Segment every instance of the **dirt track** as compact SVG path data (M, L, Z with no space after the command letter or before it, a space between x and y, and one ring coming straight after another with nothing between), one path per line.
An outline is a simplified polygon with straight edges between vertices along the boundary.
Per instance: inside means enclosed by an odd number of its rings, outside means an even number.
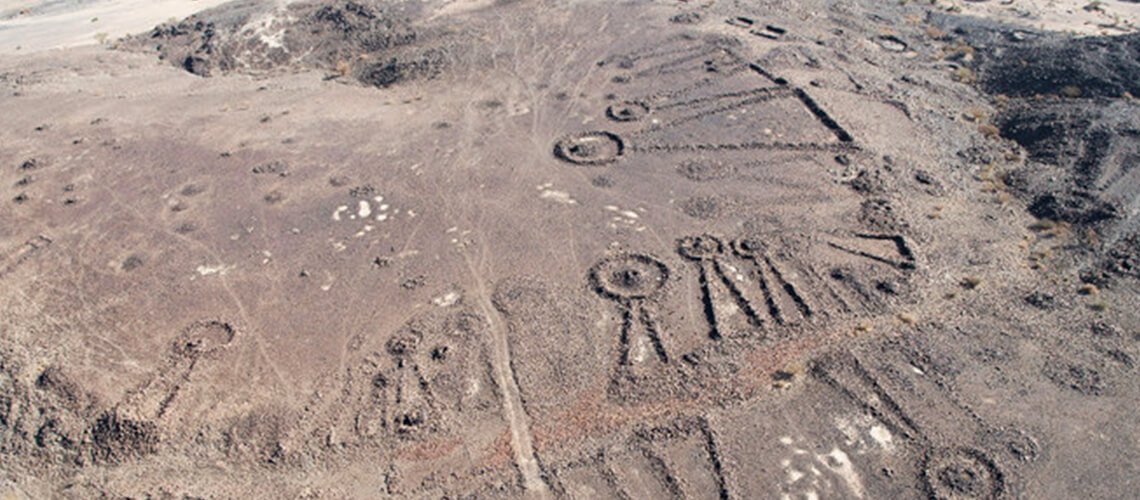
M105 46L0 58L0 189L5 190L0 218L0 493L30 497L281 498L466 497L637 498L1128 498L1140 450L1134 445L1137 347L1136 102L1127 95L1135 37L1084 40L948 14L938 7L875 2L762 4L664 2L478 5L248 2L232 4ZM1036 70L1021 74L1026 53L1049 53Z

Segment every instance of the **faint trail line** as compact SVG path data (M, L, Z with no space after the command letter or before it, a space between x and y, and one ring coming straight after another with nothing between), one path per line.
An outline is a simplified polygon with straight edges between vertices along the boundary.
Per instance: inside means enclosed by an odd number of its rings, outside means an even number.
M482 241L485 212L485 193L478 191L465 200L458 200L449 195L441 185L436 187L437 202L441 212L448 217L464 221L474 234L472 238L479 242L477 246L458 250L471 277L470 296L487 320L492 371L496 382L502 390L502 408L511 433L511 445L515 464L529 497L546 499L550 497L550 490L542 476L525 412L511 363L510 347L505 326L492 301L492 296L484 279L485 272L493 267L487 243ZM452 170L458 173L470 174L473 168L488 162L487 154L474 144L473 138L479 138L479 131L475 126L482 117L473 114L473 106L465 107L462 134L455 147L463 153L448 162Z
M261 333L253 323L244 304L230 285L224 275L218 275L223 289L236 307L246 327L252 334L255 346L259 354L285 389L289 390L290 386L277 364L269 354L265 346L267 342ZM143 224L161 233L195 247L199 248L211 256L215 262L223 262L215 251L204 243L175 233L150 223L140 212L128 204L123 203L112 190L103 189L112 199L112 203L121 207L132 215Z
M513 452L525 489L539 498L548 498L548 488L542 477L535 452L526 415L522 408L522 401L511 365L511 357L505 327L495 310L483 279L468 254L464 253L464 258L471 273L478 303L488 321L492 351L491 361L498 384L503 390L503 409L511 430Z

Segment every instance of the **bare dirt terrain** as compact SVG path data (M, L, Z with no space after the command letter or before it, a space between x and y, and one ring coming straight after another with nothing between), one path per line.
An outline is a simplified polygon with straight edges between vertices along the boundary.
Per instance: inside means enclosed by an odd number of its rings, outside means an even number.
M1140 467L1139 377L1140 200L1140 41L1128 23L1090 24L1136 7L1122 1L1070 14L1031 1L1023 16L983 3L804 2L416 2L240 0L103 45L3 55L0 64L0 498L416 498L1013 499L1131 498Z

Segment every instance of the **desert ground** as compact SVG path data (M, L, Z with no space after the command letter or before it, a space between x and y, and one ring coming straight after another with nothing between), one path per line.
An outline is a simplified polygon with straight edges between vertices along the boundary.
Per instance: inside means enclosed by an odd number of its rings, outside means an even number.
M0 498L228 498L1129 499L1140 476L1140 102L1140 4L1127 1L504 1L1 1L0 10Z

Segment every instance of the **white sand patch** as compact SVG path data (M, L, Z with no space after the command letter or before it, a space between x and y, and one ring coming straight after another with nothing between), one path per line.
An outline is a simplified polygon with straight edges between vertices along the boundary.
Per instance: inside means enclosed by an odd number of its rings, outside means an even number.
M377 203L375 220L382 222L390 218L390 216L399 212L399 210L391 211L391 205L383 203L384 197L382 196L376 196L373 200ZM361 215L362 218L369 216L367 215ZM369 211L369 215L373 213L370 209ZM367 203L366 201L361 203Z
M196 272L201 276L208 276L217 274L219 275L223 275L234 267L232 266L227 266L223 264L213 265L215 266L200 265L196 268Z
M798 481L806 475L806 473L802 472L790 467L789 466L787 470L788 476L788 483L794 483Z
M873 425L870 429L868 433L879 446L885 450L889 451L894 448L893 441L893 437L889 430L884 425Z
M994 2L976 2L961 0L952 0L945 3L939 2L945 8L960 9L961 13L1032 28L1075 33L1085 35L1119 34L1136 31L1140 16L1140 4L1120 1L1066 0L1021 0Z
M830 452L822 453L809 452L809 449L821 450L817 447L802 448L794 445L797 441L802 441L803 437L796 439L786 436L778 439L791 453L778 463L785 474L780 490L781 498L818 498L823 497L864 498L865 492L861 477L847 453L837 446L831 446Z
M528 114L532 111L530 108L520 103L514 103L510 106L510 110L507 115L513 117Z
M622 208L614 205L604 205L604 210L613 213L610 220L609 226L611 229L628 228L632 228L638 232L646 230L645 226L640 224L640 214L646 211L642 208L638 208L636 211Z
M460 293L453 291L433 299L432 302L439 307L449 307L455 305L463 297Z
M440 7L428 20L439 17L459 14L483 8L489 7L495 4L495 0L453 0Z
M859 455L876 452L890 452L894 450L893 435L880 421L868 415L859 415L850 417L836 417L835 422L836 427L845 437L845 445L855 453Z
M288 16L282 5L276 12L264 14L246 24L243 34L250 38L255 37L270 49L281 49L288 52L284 44L284 36L286 31L284 27L273 29L278 25L277 21L281 15L284 22L279 24L283 26L293 20Z
M848 488L855 497L860 498L864 498L864 489L859 475L847 454L837 447L834 447L831 452L823 455L817 455L817 459L846 482Z
M357 238L361 238L375 229L375 227L371 225L364 225L354 236Z
M474 244L474 241L468 237L473 231L469 229L460 232L454 237L450 239L450 242L458 248L462 249ZM450 234L455 234L455 231L449 231Z
M744 274L735 266L726 262L724 265L724 269L727 273L731 274L734 280L740 282L744 281Z
M21 1L17 2L5 0L0 5L0 12L6 17L0 20L0 53L25 53L58 48L97 44L104 34L109 41L131 34L142 32L171 19L181 19L196 12L222 4L229 0L101 0L82 2ZM26 9L25 14L20 14L21 9Z
M639 336L636 341L636 345L633 351L633 363L643 363L648 356L649 348L645 339Z
M577 200L573 199L568 192L549 189L545 189L541 193L539 198L549 200L559 203L573 205L578 204Z

